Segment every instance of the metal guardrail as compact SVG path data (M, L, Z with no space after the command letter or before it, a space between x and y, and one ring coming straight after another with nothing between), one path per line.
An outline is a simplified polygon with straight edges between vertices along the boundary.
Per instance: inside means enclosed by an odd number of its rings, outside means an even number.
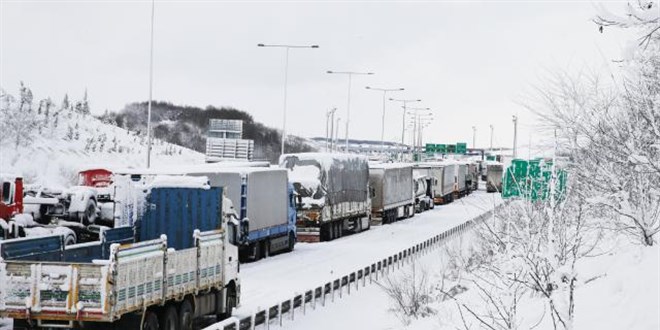
M401 251L358 269L348 274L309 290L294 294L291 298L248 315L234 316L209 326L204 330L254 330L258 325L266 329L273 323L282 326L284 319L294 320L296 311L305 314L308 307L314 310L319 306L324 307L328 300L333 303L337 295L340 300L345 293L350 295L352 286L357 292L361 283L364 288L368 280L370 284L391 271L393 267L400 268L403 263L411 260L449 240L460 236L488 218L492 217L492 213L505 206L506 202L495 207L495 210L490 210L476 217L434 236Z

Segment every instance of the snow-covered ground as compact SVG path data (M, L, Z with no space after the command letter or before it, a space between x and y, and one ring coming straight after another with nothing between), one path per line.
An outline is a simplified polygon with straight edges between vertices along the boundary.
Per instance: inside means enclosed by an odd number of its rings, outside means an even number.
M614 329L660 330L660 246L644 247L632 244L628 241L621 240L611 244L611 250L606 254L580 260L577 267L578 275L582 282L576 292L576 317L573 325L574 329ZM339 300L313 310L308 307L306 314L297 311L294 322L285 317L281 329L409 329L413 330L430 329L465 329L464 324L453 300L430 304L436 314L424 318L412 319L410 324L404 324L392 310L393 302L379 285L366 285ZM439 249L435 249L416 260L416 268L426 270L431 280L438 282L443 268L443 256L447 249L467 249L470 245L470 235L467 234L448 243ZM524 324L536 324L543 315L542 302L537 298L525 297L525 303L519 308L520 318ZM478 302L479 298L477 294L469 290L458 296L461 301L472 300ZM554 329L549 317L545 317L535 329ZM483 329L472 319L466 315L470 329ZM411 269L410 265L394 271L389 275L396 276ZM272 328L278 328L274 322Z
M388 225L372 226L370 230L356 235L347 236L330 242L314 243L298 243L292 253L281 254L253 263L241 265L241 306L233 313L238 316L250 314L254 312L292 298L294 294L304 292L384 258L445 231L450 228L484 213L502 201L498 194L489 194L479 191L445 206L438 206L434 209L417 215L415 217Z
M90 115L85 115L64 109L60 112L56 128L52 116L47 123L44 115L35 115L40 121L41 128L34 130L33 135L34 141L16 148L10 140L4 140L0 146L0 172L22 175L27 184L37 184L54 188L65 188L76 184L77 172L81 169L97 166L102 168L125 167L144 167L146 163L146 138L116 126L104 123ZM153 139L151 166L194 164L204 162L204 155L189 149Z

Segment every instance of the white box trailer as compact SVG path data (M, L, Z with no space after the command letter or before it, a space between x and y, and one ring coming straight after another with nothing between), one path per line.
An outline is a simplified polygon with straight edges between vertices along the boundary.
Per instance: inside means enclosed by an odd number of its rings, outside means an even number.
M418 172L416 173L423 173L425 172L434 179L432 183L433 195L433 201L435 205L450 203L453 199L453 195L455 186L455 176L456 168L455 164L449 164L442 162L426 162L416 164L415 167Z
M415 211L414 181L413 176L412 165L402 164L370 164L369 169L369 183L371 191L372 205L372 222L377 223L390 223L402 218L410 217L414 215Z
M257 260L272 253L292 250L296 241L295 212L295 206L293 200L293 192L289 185L286 169L278 168L250 167L238 167L236 168L222 168L212 171L196 171L192 169L183 170L182 174L194 176L207 176L212 187L224 187L226 196L231 200L237 216L241 222L240 247L241 260Z

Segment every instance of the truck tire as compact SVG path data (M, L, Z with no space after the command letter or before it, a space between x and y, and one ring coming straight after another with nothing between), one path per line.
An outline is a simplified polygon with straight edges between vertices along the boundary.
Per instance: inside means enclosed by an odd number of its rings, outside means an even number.
M267 258L270 257L270 253L271 253L270 249L271 245L270 243L270 239L267 239L262 242L263 246L262 245L263 251L263 258Z
M178 318L180 327L178 329L185 330L193 330L194 312L193 307L188 299L184 299L181 303L179 310Z
M23 319L14 319L13 321L13 325L12 329L33 329L33 328L27 320Z
M159 330L178 330L179 324L177 308L173 304L169 304L162 309L159 314Z
M75 235L71 234L69 235L67 235L64 239L64 245L67 246L71 245L76 244L76 239Z
M232 312L233 308L237 306L237 299L235 289L231 286L227 288L226 304L225 302L226 310L222 313L217 315L217 321L219 321L223 320L232 316Z
M144 320L142 326L142 330L158 330L159 328L158 318L156 314L153 311L147 310L144 316Z
M295 243L295 236L293 232L289 233L288 245L287 252L293 252L296 241Z
M96 220L98 211L97 205L95 200L91 199L89 199L86 207L84 213L81 213L80 216L83 224L86 225L94 224Z

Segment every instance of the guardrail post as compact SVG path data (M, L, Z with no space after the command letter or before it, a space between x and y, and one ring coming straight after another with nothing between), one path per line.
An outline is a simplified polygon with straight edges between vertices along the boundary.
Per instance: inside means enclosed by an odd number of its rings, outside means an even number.
M279 306L278 310L279 326L282 327L282 303L280 303ZM237 329L239 329L238 327Z
M251 325L250 329L253 330L255 330L255 315L257 314L252 314L251 317Z
M295 293L294 296L290 301L290 308L289 312L291 320L293 321L295 318L294 314L295 308L294 302L295 300Z
M270 308L267 308L265 314L265 329L269 330L270 328Z

